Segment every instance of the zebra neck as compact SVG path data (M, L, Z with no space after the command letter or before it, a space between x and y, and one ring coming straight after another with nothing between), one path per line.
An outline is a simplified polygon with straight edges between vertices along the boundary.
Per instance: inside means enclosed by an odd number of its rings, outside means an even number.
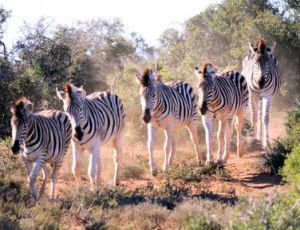
M33 138L31 137L35 135L35 133L33 132L28 132L31 130L36 130L39 125L37 124L39 123L38 120L38 116L32 114L30 115L29 115L25 123L27 127L27 132L24 138L24 142L26 143ZM39 128L38 130L41 132L41 131Z
M83 107L80 111L80 124L83 128L89 120L91 111L90 110L90 109L86 100L85 99L83 103Z

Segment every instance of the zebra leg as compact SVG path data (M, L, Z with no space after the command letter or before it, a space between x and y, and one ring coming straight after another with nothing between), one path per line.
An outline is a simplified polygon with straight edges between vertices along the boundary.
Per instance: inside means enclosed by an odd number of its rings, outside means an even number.
M229 157L229 153L230 149L229 148L230 146L231 132L229 125L227 120L226 119L225 128L225 132L224 141L225 139L224 146L224 152L222 158L222 162L225 163L227 162Z
M191 122L188 126L188 128L187 126L189 132L192 143L193 143L196 154L196 158L199 163L202 161L202 154L200 154L198 144L198 138L196 124L193 122Z
M43 194L47 183L50 175L50 171L46 164L43 164L42 166L43 178L43 182L38 195L38 199L40 199Z
M118 135L113 142L114 148L114 153L113 158L115 166L114 177L114 181L113 179L114 186L115 186L119 185L120 181L119 182L120 167L122 155L123 137L123 133L122 133Z
M171 146L171 150L169 151L171 151L169 155L169 158L168 165L172 164L174 157L176 146L175 139L173 135Z
M218 149L217 153L218 159L218 163L223 163L222 160L222 155L224 144L225 137L224 136L226 128L227 122L227 121L225 118L224 120L220 120L219 122L219 126L217 135L218 143ZM226 152L226 149L223 151Z
M41 168L44 163L44 156L41 156L37 158L35 162L32 170L29 177L29 181L30 191L34 199L37 200L38 198L35 188L35 184L36 178Z
M102 165L101 150L101 145L99 145L99 149L98 162L96 165L96 182L100 185L102 181L101 178L102 169Z
M61 161L57 162L57 163L53 165L52 169L51 178L51 200L54 200L55 196L55 190L57 178L59 170L60 169L62 165L62 161Z
M206 159L206 163L209 163L211 160L211 152L212 136L212 119L209 117L204 115L203 117L202 115L202 122L205 129L206 137L207 153Z
M253 139L254 141L257 137L257 124L258 118L257 120L258 104L258 98L253 95L250 94L249 97L249 103L251 111L251 121L253 129Z
M270 145L269 140L269 118L270 110L272 99L272 97L270 96L267 97L262 99L262 113L263 119L263 147L266 148Z
M153 155L154 146L156 138L157 128L153 127L149 124L148 125L148 141L147 145L148 149L149 159L150 171L153 176L156 176L157 174L157 167L154 160Z
M261 104L259 99L257 102L258 103L258 107L257 116L258 116L257 123L257 128L256 139L260 141L262 140L262 102Z
M163 170L164 172L167 168L170 163L171 165L171 163L173 159L173 154L175 150L174 135L174 129L173 127L169 127L166 131L165 129L165 138L166 136L164 148L165 156L164 161ZM174 146L174 150L173 148Z
M72 172L75 178L77 183L78 189L80 188L81 177L79 167L79 158L80 150L80 146L77 144L72 140L71 142L72 146L73 163L72 164Z
M91 185L91 189L93 192L96 182L97 168L98 162L99 164L100 148L100 140L96 140L94 145L90 148L90 155L89 160L88 173Z
M30 160L26 159L22 154L21 158L26 168L27 174L27 180L29 184L30 181L30 176L33 166L33 164Z
M240 110L242 111L239 111L235 118L235 124L234 124L236 129L237 135L237 155L238 157L242 157L243 155L243 141L241 133L242 128L244 119L244 110Z

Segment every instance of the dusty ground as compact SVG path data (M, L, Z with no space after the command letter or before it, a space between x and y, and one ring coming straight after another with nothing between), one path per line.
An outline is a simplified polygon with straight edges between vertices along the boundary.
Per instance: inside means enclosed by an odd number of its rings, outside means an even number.
M228 195L229 193L238 197L255 197L276 192L287 192L287 185L280 184L280 177L261 173L255 166L260 157L263 152L247 152L242 158L238 158L234 153L231 153L229 161L225 167L229 172L230 176L229 180L208 179L198 184L196 192L202 191L211 192ZM140 142L125 146L122 163L123 167L127 165L132 165L143 164L144 169L144 173L141 178L135 179L122 178L121 185L130 188L135 188L145 186L150 182L159 185L164 179L160 176L154 178L150 175L148 165L148 157L147 150L144 143ZM179 163L183 161L193 161L195 156L192 145L187 137L187 133L181 132L182 134L176 138L183 143L177 145L175 159L175 163ZM114 167L112 157L112 146L105 146L102 150L102 170L103 186L111 185L113 176ZM58 181L58 192L77 185L71 173L71 152L66 157L65 164ZM285 135L284 126L284 113L276 112L270 125L270 138L275 139ZM87 171L88 153L83 153L81 161L82 180L84 188L89 186L89 182L86 171ZM164 136L161 134L154 153L155 158L159 167L163 164L163 153L162 149ZM201 152L205 154L205 145L201 144Z

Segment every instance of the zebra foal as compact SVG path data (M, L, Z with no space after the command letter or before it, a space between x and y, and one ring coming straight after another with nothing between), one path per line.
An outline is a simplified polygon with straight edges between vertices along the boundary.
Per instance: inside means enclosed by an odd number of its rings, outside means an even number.
M72 130L71 128L71 124L67 116L62 112L54 110L45 110L38 113L32 113L33 104L29 100L23 97L14 104L11 108L12 117L11 121L12 131L12 145L11 149L14 154L21 152L21 158L23 161L27 170L30 192L35 199L39 199L43 193L47 182L50 176L51 177L51 199L54 199L55 195L55 188L58 172L62 165L64 156L70 143ZM36 192L35 185L36 178L41 168L43 172L43 182L41 187L39 193ZM50 171L46 163L49 163L52 169L51 176Z
M216 68L210 63L205 63L200 71L199 67L195 67L195 74L199 81L198 91L199 93L199 102L200 112L202 116L202 120L206 135L207 154L206 159L207 163L211 161L212 128L212 119L216 119L219 120L219 128L217 136L218 140L218 149L217 153L218 157L218 162L222 164L226 162L229 158L230 132L230 128L228 123L228 119L235 118L235 126L237 133L237 154L240 158L243 154L243 147L242 143L241 130L243 123L245 106L246 108L248 101L248 90L246 80L240 73L233 71L226 72L221 74L216 74Z
M119 172L121 156L122 154L123 136L125 124L125 115L122 103L118 96L109 92L96 92L86 96L86 92L82 87L78 88L67 82L65 85L65 91L60 91L56 89L58 97L63 101L63 106L64 110L69 117L73 128L74 134L71 142L73 158L72 171L79 187L80 183L79 154L86 148L90 153L89 159L88 174L90 179L92 190L97 181L100 181L101 167L101 160L100 149L102 145L109 141L113 141L114 153L113 157L115 165L114 180L114 185L119 185Z
M278 64L277 60L273 54L276 44L275 42L272 48L268 48L265 43L264 39L261 38L256 45L256 47L254 47L249 43L250 54L245 57L243 61L243 68L242 73L246 78L248 84L250 101L249 102L251 110L251 119L252 125L254 129L254 140L262 140L263 146L265 149L269 144L269 133L268 129L269 125L269 116L272 98L279 90L281 85L281 78ZM261 121L263 124L263 137L262 139L261 125ZM258 109L258 105L261 99L261 107L262 108Z
M193 142L198 162L201 162L201 155L198 148L198 141L196 124L197 120L197 106L192 87L189 84L178 81L163 83L155 75L151 69L145 69L143 75L137 72L134 74L140 86L140 93L142 109L142 114L141 119L147 124L148 132L148 141L147 145L148 149L150 170L154 177L157 173L157 167L153 157L153 153L157 130L158 128L162 128L164 130L166 138L164 148L165 155L164 159L163 170L166 170L169 164L171 164L175 150L175 145L174 134L175 130L184 126L188 128L192 142Z

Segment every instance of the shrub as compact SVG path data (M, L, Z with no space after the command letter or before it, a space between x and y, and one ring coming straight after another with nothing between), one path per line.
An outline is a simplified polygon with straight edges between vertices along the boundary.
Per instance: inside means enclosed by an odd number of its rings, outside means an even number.
M202 180L206 177L208 177L212 176L218 178L229 178L229 173L224 167L219 165L215 163L205 164L206 165L193 164L185 162L182 164L169 167L167 171L163 174L167 180L173 179L174 180L181 180L185 182L199 182Z
M282 169L281 173L283 176L285 181L286 181L292 184L295 189L300 189L299 184L300 186L300 144L298 144L298 146L293 149L293 150L288 156L285 162L284 161L284 166Z
M286 139L288 139L286 141L289 148L290 149L292 149L297 146L300 142L300 102L298 101L291 111L288 112L287 121L285 124L286 128L286 131L288 135Z
M120 206L127 205L131 204L131 205L140 203L145 201L145 197L142 191L138 189L130 190L123 187L105 187L93 192L85 192L82 198L85 207L99 206L106 209L109 208L115 208Z
M299 229L300 215L299 198L291 202L290 199L283 199L275 195L269 196L253 200L244 201L240 203L235 207L230 216L229 229L233 229L235 230L242 229L240 230L255 229L259 230L268 229Z
M287 155L288 155L290 151L286 146L284 142L284 140L276 140L268 150L262 155L257 164L259 170L264 173L269 173L274 175L278 175L278 173L283 166Z
M189 221L188 222L188 229L193 230L217 230L221 229L221 226L218 224L214 222L210 222L205 218L201 216L199 217L198 217Z
M141 178L145 171L146 170L139 165L127 165L122 168L122 177L123 177L127 179L137 179Z
M198 199L190 199L186 200L177 206L170 214L167 220L164 225L167 229L184 229L188 228L195 229L201 229L199 225L202 225L201 221L205 222L204 226L208 227L209 225L220 226L221 223L224 223L227 216L225 213L227 213L228 209L226 205L213 201Z
M135 229L139 230L148 229L155 229L159 228L161 224L165 222L169 214L169 212L167 209L156 204L148 204L144 203L136 206L125 206L120 208L116 210L109 210L105 218L106 222L106 227L109 229Z

